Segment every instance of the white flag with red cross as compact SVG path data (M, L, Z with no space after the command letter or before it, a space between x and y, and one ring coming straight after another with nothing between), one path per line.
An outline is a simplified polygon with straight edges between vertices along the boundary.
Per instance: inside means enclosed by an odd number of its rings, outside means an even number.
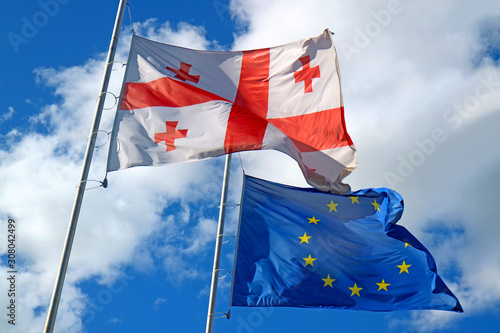
M320 36L275 47L245 51L200 51L159 43L134 35L132 41L120 102L113 128L107 170L111 171L137 166L160 165L198 160L240 151L267 149L277 150L287 154L297 161L308 183L321 190L345 193L350 188L341 182L357 165L354 146L346 130L337 56L330 31L326 30Z

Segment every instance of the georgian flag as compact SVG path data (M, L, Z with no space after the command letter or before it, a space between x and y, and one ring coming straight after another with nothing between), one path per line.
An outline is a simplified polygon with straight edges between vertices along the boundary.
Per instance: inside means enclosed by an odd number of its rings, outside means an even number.
M136 166L159 165L199 160L239 151L269 149L281 151L296 160L309 184L323 191L348 192L349 186L341 182L357 165L355 148L346 130L337 56L329 30L325 30L320 36L275 47L245 51L200 51L159 43L134 35L132 41L120 102L113 128L107 170L112 171Z

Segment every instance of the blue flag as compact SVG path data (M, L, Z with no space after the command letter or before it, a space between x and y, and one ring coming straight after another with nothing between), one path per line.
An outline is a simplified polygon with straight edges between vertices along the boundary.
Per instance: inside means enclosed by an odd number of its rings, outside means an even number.
M436 309L463 312L460 303L438 275L434 259L424 246L403 227L396 224L403 212L403 199L397 192L386 188L361 190L347 195L338 195L322 192L315 189L291 187L245 176L239 236L233 281L232 306L275 306L332 308L377 311L424 309Z

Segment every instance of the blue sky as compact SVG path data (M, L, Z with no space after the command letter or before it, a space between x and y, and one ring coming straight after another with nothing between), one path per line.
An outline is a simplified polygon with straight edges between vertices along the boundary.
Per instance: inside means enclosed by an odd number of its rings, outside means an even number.
M405 201L405 212L400 222L433 253L440 275L462 303L464 314L433 311L380 313L334 310L298 309L255 309L233 308L231 319L216 319L213 332L494 332L500 321L500 257L497 252L500 229L496 204L500 196L500 131L500 71L499 64L500 8L494 0L442 2L400 0L362 0L350 2L310 0L274 0L154 1L129 1L135 30L142 36L181 46L213 50L248 49L272 46L318 35L326 28L332 29L339 58L347 126L358 151L359 166L346 180L355 189L387 186L401 193ZM40 332L44 324L65 237L102 75L102 71L119 1L44 0L27 2L3 1L0 16L0 91L0 247L2 276L7 274L7 219L15 218L18 228L18 304L16 326L9 325L4 314L0 322L1 332ZM223 157L207 161L153 168L137 168L109 174L110 187L86 192L54 332L199 332L205 329L222 173ZM296 162L277 152L241 153L233 159L229 201L238 202L241 179L240 158L247 174L299 186L306 186ZM107 150L105 133L98 140L104 146L96 151L89 179L103 180ZM130 18L126 13L116 60L126 61L130 38ZM220 281L216 311L227 312L231 275ZM224 246L221 267L232 270L234 242L229 235ZM238 210L228 210L226 234L235 234ZM123 71L116 65L109 91L119 93ZM101 129L110 131L115 109L104 112ZM6 278L0 281L0 305L8 303Z

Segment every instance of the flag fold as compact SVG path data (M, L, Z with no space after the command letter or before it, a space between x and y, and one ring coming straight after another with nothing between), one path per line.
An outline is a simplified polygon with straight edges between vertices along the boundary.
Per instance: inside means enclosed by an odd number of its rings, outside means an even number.
M119 105L113 127L107 166L107 172L137 166L159 165L199 160L240 151L268 149L281 151L296 160L309 184L323 191L346 193L351 189L341 181L356 167L356 151L346 128L337 57L330 32L326 29L322 35L275 47L244 51L200 51L159 43L134 35L132 41Z
M462 312L460 303L438 275L434 259L424 246L403 227L396 224L403 212L403 199L397 192L386 188L361 190L344 196L278 184L245 175L237 251L233 280L232 306L276 306L351 309L357 310L384 311L422 309L448 310Z

